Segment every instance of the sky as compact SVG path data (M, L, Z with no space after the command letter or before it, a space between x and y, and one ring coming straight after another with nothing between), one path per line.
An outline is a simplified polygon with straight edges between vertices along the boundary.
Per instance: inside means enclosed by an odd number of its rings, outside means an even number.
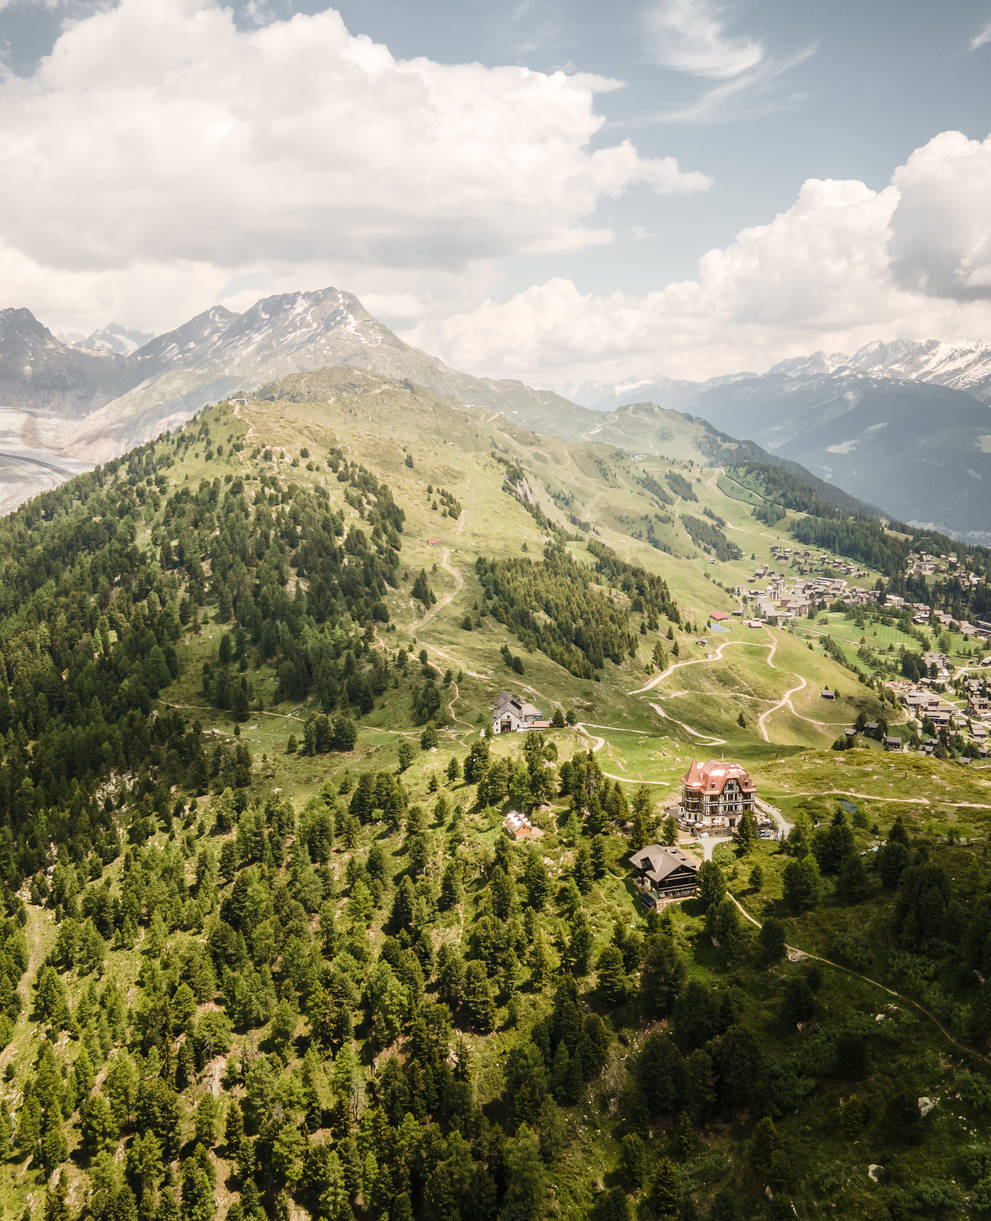
M570 393L659 375L703 379L822 349L848 352L873 339L909 338L991 342L991 0L832 0L828 5L800 0L343 0L332 8L311 0L0 0L0 306L26 306L58 334L83 334L112 321L151 332L168 329L218 302L241 309L268 293L335 286L352 292L400 336L472 373L515 377Z

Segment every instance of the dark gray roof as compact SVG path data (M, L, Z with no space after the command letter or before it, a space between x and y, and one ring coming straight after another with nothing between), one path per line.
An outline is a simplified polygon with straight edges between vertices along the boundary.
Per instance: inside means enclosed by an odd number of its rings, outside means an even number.
M522 718L540 718L541 714L539 709L534 705L512 695L508 692L502 692L494 703L493 716L499 716L510 711Z
M652 844L634 853L628 858L631 865L638 870L645 870L647 876L652 881L660 883L681 867L686 867L694 873L699 869L699 862L679 848Z

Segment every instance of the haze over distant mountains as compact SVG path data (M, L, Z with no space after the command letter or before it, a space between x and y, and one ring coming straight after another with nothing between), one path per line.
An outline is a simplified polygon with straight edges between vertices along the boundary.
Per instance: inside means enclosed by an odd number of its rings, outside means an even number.
M896 340L870 342L851 354L818 352L781 361L762 374L744 372L697 382L660 377L631 380L608 386L598 383L586 383L575 393L576 400L595 409L610 409L641 398L666 397L683 391L688 395L703 387L712 387L742 380L781 375L796 378L812 378L828 376L863 375L900 381L921 381L967 392L985 402L991 403L991 344L954 345L937 340Z
M744 373L697 383L661 378L609 387L582 387L581 399L598 410L614 413L635 402L649 401L702 417L735 436L752 440L773 453L791 459L861 499L879 504L902 521L930 525L977 542L991 541L991 345L956 346L934 341L872 342L851 355L821 353L781 362L762 374Z
M936 341L873 343L850 356L820 353L780 363L763 374L744 373L697 383L662 378L610 387L582 387L583 407L552 392L461 373L399 339L344 290L328 289L266 297L241 314L217 305L154 339L116 324L70 344L58 339L26 309L0 310L0 508L8 509L41 488L59 482L89 462L101 462L185 421L204 404L287 375L333 365L351 365L423 386L463 404L502 412L524 427L574 440L597 440L639 453L663 453L672 410L699 416L731 436L749 439L905 521L935 526L978 542L991 539L991 345L953 346Z
M61 336L63 342L90 352L101 354L113 354L128 356L155 338L154 333L128 329L120 324L112 323L85 336Z
M332 288L267 297L240 315L216 305L176 329L133 347L143 336L116 324L73 344L59 340L26 309L0 309L0 510L8 510L37 491L59 482L90 463L103 461L184 422L201 407L240 388L249 389L290 374L337 364L352 365L416 383L466 404L502 411L543 432L573 413L593 420L597 417L550 392L533 390L514 381L497 382L457 373L435 358L406 345L368 313L351 293Z

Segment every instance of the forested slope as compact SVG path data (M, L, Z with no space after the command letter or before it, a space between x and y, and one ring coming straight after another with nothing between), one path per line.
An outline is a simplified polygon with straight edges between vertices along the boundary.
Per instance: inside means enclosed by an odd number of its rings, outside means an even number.
M216 406L182 430L37 499L0 524L0 798L4 916L0 946L0 1211L35 1218L227 1218L434 1219L957 1215L991 1198L991 1151L976 1130L988 1108L985 856L878 807L878 826L823 799L804 804L785 848L753 837L704 868L700 900L648 918L626 876L629 852L673 833L662 813L693 727L659 729L656 714L628 693L676 656L709 673L696 638L710 602L729 601L677 519L655 523L668 552L635 533L661 502L630 458L600 446L570 447L351 370L292 379L259 399ZM558 726L542 736L482 737L491 699L505 686L532 694ZM835 757L759 741L752 722L734 740L758 768L832 766ZM909 1003L856 976L785 956L785 939L814 949L930 1007L964 1052ZM680 461L665 497L717 503L713 473ZM900 783L900 762L855 749L840 762ZM950 765L928 760L912 791L956 790ZM528 812L537 830L529 843L511 843L500 828L507 808ZM720 717L743 696L712 683L695 701ZM809 650L808 672L857 687L848 670ZM727 886L766 923L758 935L724 892ZM591 729L629 744L608 764ZM781 639L781 653L806 664L806 650ZM742 512L712 529L751 529ZM915 1100L932 1094L940 1105L923 1118ZM811 744L832 738L808 721ZM594 534L570 519L595 516Z

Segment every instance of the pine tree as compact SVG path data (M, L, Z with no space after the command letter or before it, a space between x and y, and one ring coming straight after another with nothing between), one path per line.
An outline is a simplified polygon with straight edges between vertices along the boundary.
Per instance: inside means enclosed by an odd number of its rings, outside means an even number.
M597 962L598 990L606 1005L611 1006L619 1005L626 999L627 991L626 974L621 950L616 945L608 945L602 951Z
M709 908L706 914L706 928L713 940L718 945L723 959L728 962L736 957L740 952L743 938L739 914L733 899L727 895L722 898L719 903Z
M45 1119L44 1130L41 1140L41 1162L49 1173L53 1172L58 1166L68 1158L68 1146L64 1132L61 1113L56 1105L49 1112Z
M744 810L738 821L736 832L736 843L740 854L747 854L755 848L759 841L758 828L755 816L751 810Z
M537 990L541 989L546 982L549 971L549 963L546 946L543 937L538 933L532 945L529 960L532 983Z
M681 1186L676 1169L669 1158L663 1156L655 1164L646 1196L647 1205L657 1216L667 1216L676 1212L681 1198Z
M340 752L349 752L354 749L357 736L357 730L353 721L346 716L340 715L334 718L331 745L333 750Z
M496 1011L490 984L483 963L472 961L466 965L464 988L464 1010L468 1021L479 1032L486 1033L492 1030L495 1024Z
M411 592L413 597L419 600L424 606L428 608L436 602L436 598L429 585L427 575L424 569L421 569L414 581Z
M764 921L757 938L762 963L769 964L779 961L784 957L786 951L785 930L781 921L772 916L767 916Z
M702 863L698 870L697 876L698 886L698 898L703 910L707 911L721 902L726 892L726 886L722 870L716 862L710 860Z
M640 981L640 1005L645 1018L649 1021L661 1018L668 1014L679 994L685 975L685 965L678 954L671 937L661 934L654 934L648 938L644 963Z
M789 862L786 866L783 875L783 901L790 910L797 913L816 907L821 897L822 885L818 864L810 853L801 858Z
M243 722L248 719L250 711L250 698L246 679L243 675L233 683L231 702L231 715L235 722Z
M538 1143L531 1130L524 1124L518 1128L516 1136L505 1141L506 1188L499 1214L500 1221L540 1221L545 1217L546 1173L540 1155Z
M225 1119L224 1132L225 1145L229 1151L235 1150L244 1135L244 1121L242 1108L237 1098L233 1098L229 1105Z
M572 869L572 876L580 892L584 894L590 890L593 878L593 869L591 855L588 843L583 840L578 844Z

